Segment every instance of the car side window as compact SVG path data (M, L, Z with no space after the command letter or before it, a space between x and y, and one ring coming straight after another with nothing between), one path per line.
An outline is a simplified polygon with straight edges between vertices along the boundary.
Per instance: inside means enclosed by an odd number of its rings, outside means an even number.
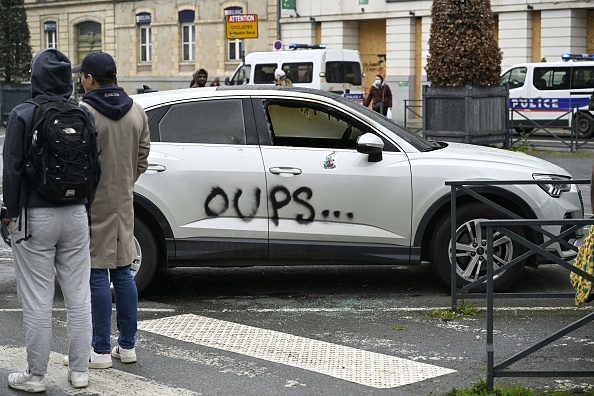
M246 137L242 101L238 99L224 99L218 100L199 101L173 104L159 122L160 141L178 143L200 143L246 145Z
M294 83L311 83L313 80L313 62L299 62L295 63L283 63L282 68L288 78Z
M593 89L594 87L594 67L588 66L574 66L572 73L572 79L571 83L573 89L580 89L584 88Z
M274 73L277 68L277 64L256 64L254 67L254 84L274 84L275 79L274 77Z
M549 90L570 89L570 67L535 67L534 70L533 83L536 88L540 90Z
M519 67L508 71L501 78L501 84L509 83L510 89L524 86L525 81L527 72L527 67Z
M339 149L356 149L356 139L364 133L360 126L350 120L345 118L337 111L304 106L289 106L281 104L268 104L266 108L272 136L273 146L286 146Z

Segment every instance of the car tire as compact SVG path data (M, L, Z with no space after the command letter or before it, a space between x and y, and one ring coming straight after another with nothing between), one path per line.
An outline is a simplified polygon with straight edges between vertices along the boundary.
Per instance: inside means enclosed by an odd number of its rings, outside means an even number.
M584 139L591 139L594 135L594 119L590 113L585 112L581 112L573 118L576 123L578 137Z
M158 267L158 260L157 241L150 229L145 222L135 216L134 229L134 235L137 248L137 258L133 264L133 270L135 282L137 286L138 292L140 294L149 286L155 275ZM134 265L136 269L134 271Z
M470 203L457 207L457 229L456 234L457 246L466 246L466 249L457 250L457 287L460 288L485 275L487 271L487 260L485 228L478 226L479 220L508 218L490 206L482 203ZM431 264L438 278L449 287L451 282L450 246L451 234L451 228L450 214L446 213L437 224L432 240L430 255ZM524 247L511 239L496 232L494 240L495 250L494 265L498 267L527 251ZM494 290L503 291L511 286L521 275L525 262L517 264L501 273L496 275L494 281ZM486 292L486 281L482 284L476 286L470 291L475 292ZM510 229L521 237L525 237L525 233L522 227L514 227ZM479 231L481 240L477 241ZM465 276L464 271L469 271Z

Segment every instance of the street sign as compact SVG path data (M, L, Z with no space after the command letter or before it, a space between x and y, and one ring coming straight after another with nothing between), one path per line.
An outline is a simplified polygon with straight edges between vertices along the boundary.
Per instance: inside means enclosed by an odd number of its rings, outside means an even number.
M273 44L273 48L276 50L281 50L283 48L283 44L281 40L276 40Z
M226 35L227 39L245 39L258 38L258 18L257 14L240 14L236 15L226 15Z

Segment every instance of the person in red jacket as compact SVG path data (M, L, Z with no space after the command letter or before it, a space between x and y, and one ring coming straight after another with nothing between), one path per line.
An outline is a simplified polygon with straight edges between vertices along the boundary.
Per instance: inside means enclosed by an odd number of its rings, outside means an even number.
M380 74L376 75L373 84L366 99L364 101L364 106L368 107L371 102L373 110L382 114L386 117L388 109L392 107L392 93L390 88L384 81L383 77Z

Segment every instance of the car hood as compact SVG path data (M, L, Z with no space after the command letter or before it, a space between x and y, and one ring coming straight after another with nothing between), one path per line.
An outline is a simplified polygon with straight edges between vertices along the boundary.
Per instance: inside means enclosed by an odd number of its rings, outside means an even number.
M485 165L492 162L495 166L492 169L504 169L506 164L513 167L522 167L533 172L550 174L571 177L570 173L561 167L550 162L524 153L489 147L458 143L447 142L445 147L432 153L453 160L458 159L466 161L476 161Z

